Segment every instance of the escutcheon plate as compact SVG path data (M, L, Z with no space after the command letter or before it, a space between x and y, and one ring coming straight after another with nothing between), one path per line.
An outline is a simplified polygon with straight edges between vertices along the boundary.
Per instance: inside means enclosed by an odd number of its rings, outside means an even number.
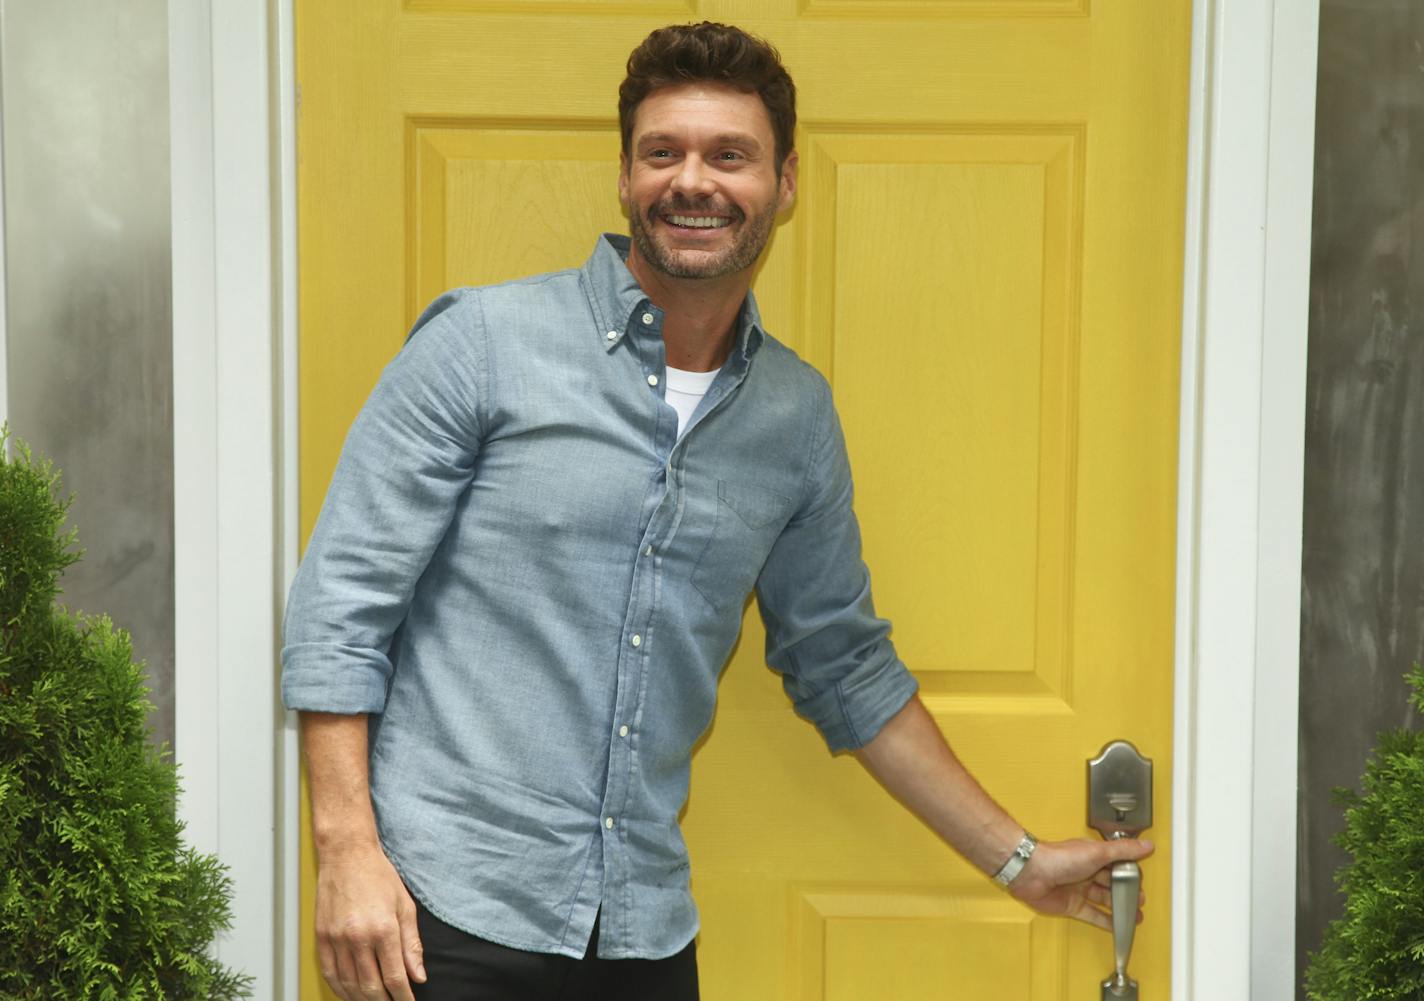
M1152 761L1142 757L1129 742L1118 740L1107 744L1097 757L1088 761L1088 825L1096 830L1106 839L1134 837L1152 825Z

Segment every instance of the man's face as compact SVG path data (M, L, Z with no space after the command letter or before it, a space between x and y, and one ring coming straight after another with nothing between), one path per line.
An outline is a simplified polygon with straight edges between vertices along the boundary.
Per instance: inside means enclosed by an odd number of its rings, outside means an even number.
M754 266L771 233L777 213L792 204L795 190L796 155L790 153L777 177L774 138L766 108L758 96L713 83L695 82L656 90L639 104L634 117L629 154L622 159L619 183L620 198L628 211L635 254L656 272L678 279L714 279L744 271Z

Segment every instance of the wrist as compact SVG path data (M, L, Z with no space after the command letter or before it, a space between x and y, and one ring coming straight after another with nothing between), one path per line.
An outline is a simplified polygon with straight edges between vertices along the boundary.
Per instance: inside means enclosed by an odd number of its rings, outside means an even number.
M1025 829L1019 841L1003 864L993 875L994 882L1008 889L1022 873L1037 848L1038 840Z
M341 862L366 856L374 852L383 852L379 840L374 831L358 833L354 833L349 829L335 829L328 832L314 831L313 844L318 863Z

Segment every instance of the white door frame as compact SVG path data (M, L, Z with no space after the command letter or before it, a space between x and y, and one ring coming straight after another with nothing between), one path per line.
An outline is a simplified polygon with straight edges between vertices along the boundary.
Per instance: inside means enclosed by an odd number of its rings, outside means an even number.
M3 100L0 100L0 420L8 420L8 371L7 308L6 288L7 282L4 189L4 159ZM3 74L0 72L0 98L3 98Z
M1294 979L1296 722L1304 395L1317 19L1317 0L1199 0L1194 10L1183 328L1172 876L1173 997L1290 1001ZM248 5L227 0L171 0L169 7L173 155L176 586L177 600L176 743L184 790L181 811L194 845L220 854L236 880L235 930L218 946L221 958L259 976L257 997L296 1001L298 973L298 797L295 728L278 702L276 656L280 611L296 553L296 291L293 0Z
M1298 657L1305 392L1318 12L1317 0L1199 0L1194 15L1187 229L1184 286L1174 770L1173 997L1290 1001L1294 998Z
M294 720L280 708L277 665L281 606L295 566L297 519L295 132L292 1L170 0L168 7L172 201L175 526L175 750L182 788L179 812L190 844L219 856L234 879L233 928L215 946L221 961L256 977L254 998L293 1001L298 997L298 758Z

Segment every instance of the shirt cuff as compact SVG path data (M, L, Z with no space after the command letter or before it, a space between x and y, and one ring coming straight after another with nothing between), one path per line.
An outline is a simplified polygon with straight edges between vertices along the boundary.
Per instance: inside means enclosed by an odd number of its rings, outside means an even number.
M901 710L918 691L918 682L898 657L878 666L855 672L808 699L798 701L797 710L816 724L832 753L858 749L873 740L883 726Z
M308 643L283 648L282 695L284 704L288 710L324 712L342 714L379 713L384 710L392 667L388 657L375 650L327 644Z

